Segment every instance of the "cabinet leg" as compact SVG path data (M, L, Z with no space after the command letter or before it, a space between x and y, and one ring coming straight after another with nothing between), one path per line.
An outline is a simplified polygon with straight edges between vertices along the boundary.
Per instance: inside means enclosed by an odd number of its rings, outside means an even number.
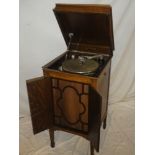
M49 133L51 142L51 146L52 148L55 147L54 136L54 130L53 129L49 129Z
M107 117L106 117L103 122L103 129L106 129L106 125Z
M94 155L94 148L92 144L92 142L90 142L90 149L91 155Z

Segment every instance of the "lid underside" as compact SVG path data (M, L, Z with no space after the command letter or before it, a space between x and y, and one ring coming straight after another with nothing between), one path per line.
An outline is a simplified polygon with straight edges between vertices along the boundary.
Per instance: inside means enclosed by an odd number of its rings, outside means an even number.
M111 7L109 6L91 5L93 6L87 5L56 5L56 7L54 10L58 23L62 32L64 38L67 45L68 46L70 38L69 39L69 34L73 32L73 35L72 40L70 45L70 49L87 51L97 53L101 53L108 52L110 55L114 49L113 31L112 22L112 16Z

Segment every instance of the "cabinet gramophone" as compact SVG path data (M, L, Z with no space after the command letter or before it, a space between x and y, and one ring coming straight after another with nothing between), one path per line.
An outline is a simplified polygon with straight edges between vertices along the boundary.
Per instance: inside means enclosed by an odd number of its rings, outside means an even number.
M36 134L42 131L49 129L52 148L55 146L54 139L54 131L59 130L75 134L83 137L90 141L91 155L94 155L94 148L97 152L99 151L100 133L100 127L103 121L103 128L106 129L106 124L108 101L108 96L110 76L111 59L113 55L114 46L112 16L112 8L108 5L90 5L56 4L56 6L53 10L67 46L67 50L62 54L44 66L43 67L43 77L27 80L27 87L32 121L33 131Z

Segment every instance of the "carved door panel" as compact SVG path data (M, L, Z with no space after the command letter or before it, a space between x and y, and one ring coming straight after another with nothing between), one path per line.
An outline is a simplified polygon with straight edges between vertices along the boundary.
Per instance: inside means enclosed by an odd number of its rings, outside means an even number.
M87 132L88 130L88 85L81 83L57 79L52 79L52 92L53 96L54 116L54 124L58 126L71 129L76 130Z
M51 122L50 124L51 118L50 116L51 112L51 103L52 99L51 92L51 82L50 78L40 77L41 78L37 78L29 80L26 81L28 94L30 110L32 123L33 130L34 134L36 134L49 128L50 128Z
M94 88L90 87L89 90L89 135L88 135L90 140L97 152L99 152L99 148L100 134L101 118L101 110L102 98L99 94Z

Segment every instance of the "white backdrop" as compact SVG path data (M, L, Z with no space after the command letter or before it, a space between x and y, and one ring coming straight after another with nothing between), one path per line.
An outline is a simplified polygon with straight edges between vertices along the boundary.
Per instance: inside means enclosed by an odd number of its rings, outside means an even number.
M106 130L101 129L101 134L100 155L104 154L109 155L134 155L134 85L135 87L134 78L134 56L135 56L134 52L135 38L134 34L135 28L134 9L134 0L78 0L80 1L66 0L20 0L20 73L20 138L20 154L23 155L59 155L72 155L89 155L89 146L87 141L77 136L62 132L56 132L55 140L56 144L56 148L51 150L50 145L48 132L43 132L37 136L33 136L31 124L29 116L29 111L25 80L42 75L42 66L62 53L66 50L66 46L52 10L56 3L88 3L111 4L113 11L114 37L115 41L115 49L112 64L110 88L108 120Z

